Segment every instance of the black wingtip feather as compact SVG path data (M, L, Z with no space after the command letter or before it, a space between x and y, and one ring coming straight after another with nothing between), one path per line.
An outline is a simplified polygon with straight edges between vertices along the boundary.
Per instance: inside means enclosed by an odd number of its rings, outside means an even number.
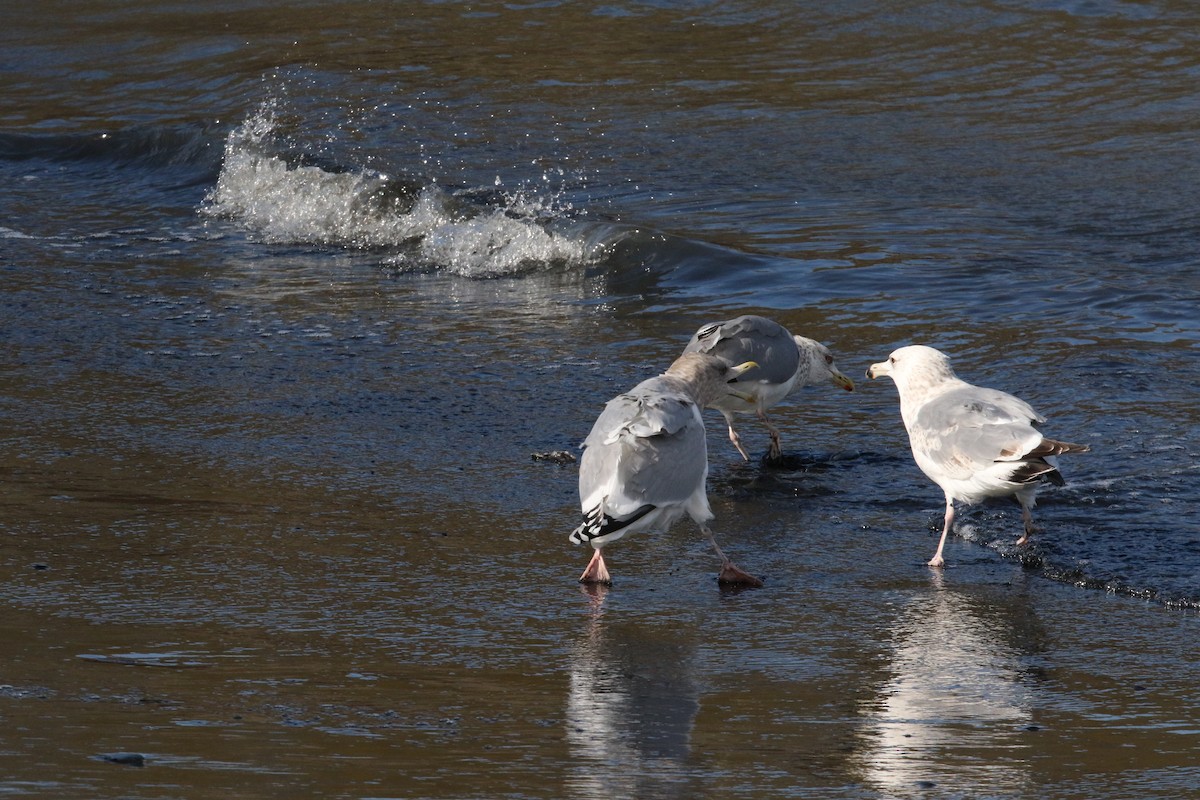
M1032 483L1039 480L1045 480L1057 486L1066 486L1065 481L1057 468L1041 459L1031 459L1031 460L1019 462L1019 464L1010 475L1009 480L1021 484Z
M569 536L570 541L577 544L585 543L620 530L637 521L656 507L648 504L639 508L628 517L619 520L613 517L601 514L599 505L588 511L584 516L584 520Z

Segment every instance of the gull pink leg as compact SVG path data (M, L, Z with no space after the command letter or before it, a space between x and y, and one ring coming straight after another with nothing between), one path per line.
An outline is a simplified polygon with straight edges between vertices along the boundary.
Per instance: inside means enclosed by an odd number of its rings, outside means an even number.
M1018 496L1018 500L1021 504L1023 520L1023 535L1017 540L1016 545L1021 546L1026 544L1033 533L1037 532L1037 528L1033 522L1031 510L1029 506L1022 498Z
M767 461L777 461L781 459L782 455L779 431L772 424L769 420L764 410L760 409L756 413L760 420L767 429L770 437L770 444L767 457Z
M937 549L933 557L927 564L932 567L940 567L944 566L943 549L947 536L951 529L955 515L953 501L948 497L944 521L944 525Z
M733 414L722 411L727 423L729 438L731 442L742 456L744 460L749 461L748 455L740 441L740 437L734 428Z

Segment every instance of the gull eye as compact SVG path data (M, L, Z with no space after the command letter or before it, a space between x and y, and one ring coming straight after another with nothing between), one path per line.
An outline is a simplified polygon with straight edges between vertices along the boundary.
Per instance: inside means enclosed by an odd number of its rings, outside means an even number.
M832 355L825 355L825 360L826 364L832 366L834 362Z

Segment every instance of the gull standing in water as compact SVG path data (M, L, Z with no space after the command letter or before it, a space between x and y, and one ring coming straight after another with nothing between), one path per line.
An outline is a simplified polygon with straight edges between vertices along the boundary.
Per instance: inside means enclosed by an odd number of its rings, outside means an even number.
M955 517L954 500L972 504L991 497L1015 496L1023 511L1024 533L1016 543L1023 546L1035 531L1031 511L1040 482L1065 485L1054 456L1088 451L1090 447L1046 439L1036 426L1045 419L1023 400L998 390L975 386L957 378L946 354L928 346L912 345L895 350L885 362L875 363L867 370L867 378L891 376L899 393L902 419L909 435L912 453L919 468L944 491L946 504L944 525L937 551L928 564L937 567L944 565L943 548Z
M600 549L625 535L644 530L665 530L685 512L701 528L723 562L718 581L725 585L762 586L762 581L736 567L721 550L706 522L713 518L706 495L707 451L701 409L731 391L729 382L758 365L748 361L734 366L718 358L693 352L679 357L664 374L649 379L609 401L586 439L578 477L583 521L569 536L573 543L590 543L595 553L579 580L584 583L610 584L610 577Z
M700 352L719 357L732 364L753 360L759 366L739 376L734 384L737 394L725 394L707 405L721 412L727 423L730 440L745 460L750 460L733 423L737 413L754 413L768 430L771 441L766 461L778 462L782 455L779 434L766 415L767 410L801 388L828 380L846 391L853 391L854 383L836 367L833 356L825 345L808 338L792 335L785 327L765 317L745 315L725 322L708 324L700 328L685 348L685 353Z

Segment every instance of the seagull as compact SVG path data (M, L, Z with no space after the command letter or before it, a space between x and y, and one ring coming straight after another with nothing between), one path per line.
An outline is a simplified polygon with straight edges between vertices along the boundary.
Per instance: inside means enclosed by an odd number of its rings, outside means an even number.
M665 530L685 513L700 527L724 563L718 579L721 584L761 587L762 581L736 567L721 550L706 522L713 518L706 495L707 459L706 438L701 409L731 390L728 382L757 366L752 360L733 366L713 356L691 352L678 358L664 374L646 380L607 403L584 443L579 475L579 489L583 521L568 537L575 543L589 543L595 551L579 581L586 584L611 584L611 579L600 550L606 545L630 533L646 530Z
M734 426L734 414L739 413L755 413L768 430L771 442L766 461L778 462L782 455L778 431L767 418L766 411L800 388L828 380L846 391L854 391L854 382L836 368L832 354L826 346L809 338L793 335L782 325L762 316L744 315L731 320L702 326L691 339L683 352L702 352L719 357L732 364L753 360L759 365L738 378L734 384L738 393L721 395L707 406L719 410L727 422L729 438L744 460L750 459Z
M886 375L894 380L899 394L902 419L909 435L913 457L920 469L944 490L946 505L943 531L935 554L927 564L936 568L944 565L943 548L955 516L954 500L972 504L991 497L1015 496L1023 511L1024 531L1016 545L1024 545L1035 531L1031 511L1040 482L1047 481L1059 486L1065 485L1054 456L1089 451L1089 447L1045 438L1036 426L1045 419L1024 401L1003 391L975 386L957 378L945 353L921 344L897 348L885 362L872 364L865 374L872 379Z

